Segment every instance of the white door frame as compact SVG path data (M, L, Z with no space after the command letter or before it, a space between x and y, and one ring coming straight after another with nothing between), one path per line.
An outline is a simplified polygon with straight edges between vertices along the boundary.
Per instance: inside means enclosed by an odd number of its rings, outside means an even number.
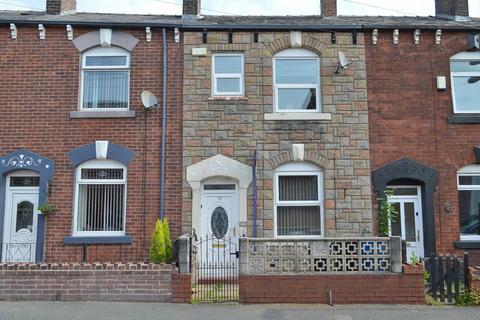
M240 230L239 231L240 220L238 207L240 202L238 188L238 184L235 180L227 178L212 178L206 180L202 182L201 187L201 196L200 229L197 231L199 236L205 236L210 233L210 227L209 229L208 218L206 222L205 220L208 213L209 215L208 209L210 209L206 207L206 195L217 195L220 197L223 195L233 195L234 200L233 202L233 206L231 209L231 214L235 220L230 224L230 218L229 221L229 229L226 234L231 234L238 239ZM228 190L224 189L218 190L205 190L205 185L234 185L236 189L232 190Z
M191 165L186 168L186 180L192 189L191 200L191 214L192 232L198 233L201 228L201 223L200 221L203 183L208 179L222 177L235 180L238 184L238 195L239 201L238 212L241 225L240 235L247 234L247 230L246 226L248 217L247 212L247 204L248 188L252 181L252 167L220 154L214 156Z
M39 198L39 186L29 187L11 187L10 182L12 177L40 177L40 175L36 172L28 170L17 170L7 175L5 182L5 202L3 235L2 244L2 253L1 262L18 262L16 261L5 261L10 258L7 255L7 246L16 241L14 238L17 232L15 231L14 220L16 223L16 212L14 212L13 203L13 198L17 195L25 195L25 198L34 197L34 212L31 238L33 242L28 242L30 253L30 261L17 261L20 262L35 262L36 252L38 225L38 218L39 210L38 212Z
M403 204L406 203L414 203L415 219L415 236L416 240L414 246L411 246L407 241L407 260L410 261L411 253L414 250L416 257L424 258L424 243L423 220L422 195L422 187L417 185L388 185L386 189L396 189L415 188L417 191L417 195L396 195L388 197L388 201L392 203L400 203L400 211L398 214L398 219L400 220L401 234L402 240L406 240L405 221L404 207ZM391 229L390 234L391 236Z

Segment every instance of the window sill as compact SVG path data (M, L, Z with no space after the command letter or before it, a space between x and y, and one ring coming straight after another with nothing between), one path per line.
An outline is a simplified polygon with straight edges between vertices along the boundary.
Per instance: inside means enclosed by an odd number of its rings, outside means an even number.
M64 237L64 244L68 245L89 244L132 244L132 236L126 235L124 236L70 236Z
M330 113L308 112L278 112L274 113L270 113L264 114L264 119L269 121L284 120L331 120L332 118Z
M480 240L459 240L461 241L456 241L455 240L454 245L456 248L465 249L480 249Z
M207 99L210 101L248 101L248 98L243 96L214 96Z
M110 111L71 111L70 114L70 118L84 119L91 118L134 118L136 114L135 115L135 111L131 110L121 111L114 111L108 110Z
M449 115L447 119L448 119L448 123L453 124L480 124L480 114L478 113L466 113L462 114L457 114Z

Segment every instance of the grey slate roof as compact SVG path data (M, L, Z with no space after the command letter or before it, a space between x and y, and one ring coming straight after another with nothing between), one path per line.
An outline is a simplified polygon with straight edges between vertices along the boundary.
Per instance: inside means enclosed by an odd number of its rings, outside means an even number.
M39 23L48 24L94 25L99 26L104 25L137 27L152 26L178 27L186 29L252 29L290 29L362 29L387 28L412 29L416 28L425 29L449 29L480 30L480 18L473 18L469 21L464 22L441 20L434 17L425 17L373 16L340 16L336 17L308 16L203 16L199 19L189 18L184 19L180 16L170 15L109 14L101 13L78 13L74 15L48 15L42 12L29 11L25 12L17 11L0 11L0 24L14 23L19 24L35 24Z

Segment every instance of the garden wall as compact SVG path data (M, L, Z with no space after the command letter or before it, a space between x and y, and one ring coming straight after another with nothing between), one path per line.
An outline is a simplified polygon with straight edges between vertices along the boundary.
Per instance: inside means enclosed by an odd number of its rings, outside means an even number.
M70 263L66 264L0 264L0 300L22 300L75 301L114 301L137 302L172 302L172 278L178 277L172 265L160 265L140 263L105 263L83 264Z
M240 302L246 304L269 303L319 303L324 304L329 303L328 293L331 289L333 304L365 304L369 303L378 304L425 304L424 294L423 269L405 265L402 273L340 274L304 275L295 274L283 275L241 275L239 279Z

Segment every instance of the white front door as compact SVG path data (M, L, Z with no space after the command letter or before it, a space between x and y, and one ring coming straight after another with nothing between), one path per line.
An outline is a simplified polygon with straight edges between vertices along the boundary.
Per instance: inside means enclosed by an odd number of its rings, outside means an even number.
M391 222L391 235L396 236L401 236L402 240L406 240L406 251L408 263L411 259L414 255L419 258L424 258L423 229L422 207L421 198L421 186L389 186L388 189L394 190L394 195L387 200L395 205L396 210L398 214L396 221Z
M235 253L238 249L239 229L238 202L238 194L236 184L232 183L227 184L209 183L202 185L201 223L201 230L197 230L200 242L200 251L202 261L209 263L224 263L230 257L231 253Z
M5 204L4 225L2 247L2 262L34 262L35 260L38 212L39 184L39 177L33 173L28 171L20 171L7 177Z

